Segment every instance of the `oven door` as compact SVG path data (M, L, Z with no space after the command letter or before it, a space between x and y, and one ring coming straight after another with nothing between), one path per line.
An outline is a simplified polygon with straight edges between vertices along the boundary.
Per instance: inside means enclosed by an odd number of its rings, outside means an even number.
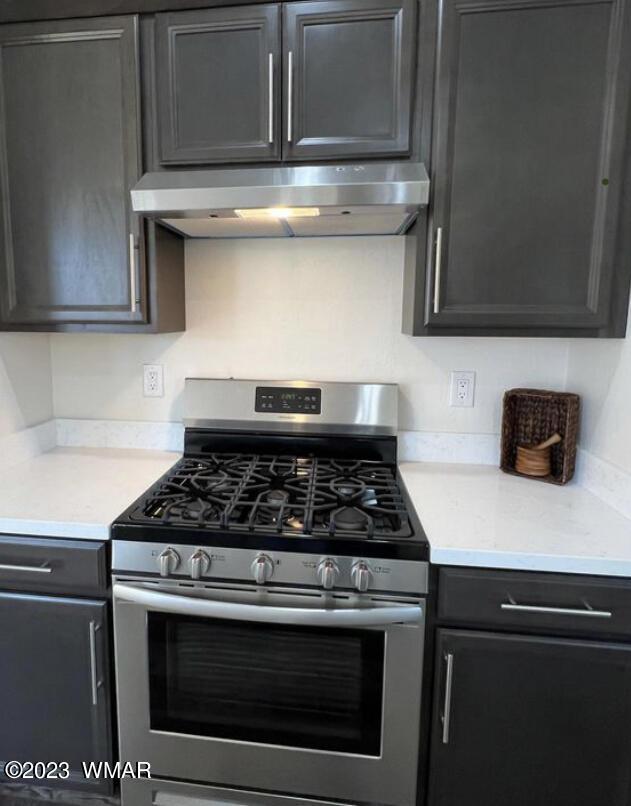
M118 581L114 584L116 663L121 752L123 761L150 761L155 776L272 792L393 806L413 806L416 797L422 664L425 613L423 601L265 588L190 585L172 582Z

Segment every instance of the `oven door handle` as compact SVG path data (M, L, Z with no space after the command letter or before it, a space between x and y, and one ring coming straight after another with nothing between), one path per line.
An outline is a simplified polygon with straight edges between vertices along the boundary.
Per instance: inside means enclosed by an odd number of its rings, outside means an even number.
M219 601L177 595L124 584L117 583L112 587L115 599L145 606L149 609L185 615L243 621L296 625L339 627L375 627L399 624L422 624L424 615L421 604L345 609L326 609L283 607Z

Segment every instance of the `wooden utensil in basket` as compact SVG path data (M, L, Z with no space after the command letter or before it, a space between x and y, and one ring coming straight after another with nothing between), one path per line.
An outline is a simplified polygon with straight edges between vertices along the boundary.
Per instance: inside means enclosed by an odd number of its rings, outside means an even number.
M562 442L562 437L557 432L546 440L535 446L517 446L516 451L516 458L515 469L520 473L531 476L542 477L550 476L551 470L551 449L553 445Z

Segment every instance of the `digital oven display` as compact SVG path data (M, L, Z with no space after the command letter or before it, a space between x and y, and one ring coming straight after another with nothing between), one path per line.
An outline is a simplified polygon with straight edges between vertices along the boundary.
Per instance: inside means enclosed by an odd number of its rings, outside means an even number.
M280 413L321 415L321 389L316 388L256 387L255 411L265 413Z

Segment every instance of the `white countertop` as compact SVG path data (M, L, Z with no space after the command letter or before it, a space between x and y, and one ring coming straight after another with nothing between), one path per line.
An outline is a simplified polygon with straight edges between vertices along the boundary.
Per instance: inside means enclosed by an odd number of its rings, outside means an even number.
M504 474L499 469L487 466L426 463L402 463L401 474L431 545L431 560L434 564L631 577L631 521L585 489L574 483L562 487Z
M57 448L48 452L0 471L0 533L108 540L110 523L120 514L179 458L179 454L146 450Z

